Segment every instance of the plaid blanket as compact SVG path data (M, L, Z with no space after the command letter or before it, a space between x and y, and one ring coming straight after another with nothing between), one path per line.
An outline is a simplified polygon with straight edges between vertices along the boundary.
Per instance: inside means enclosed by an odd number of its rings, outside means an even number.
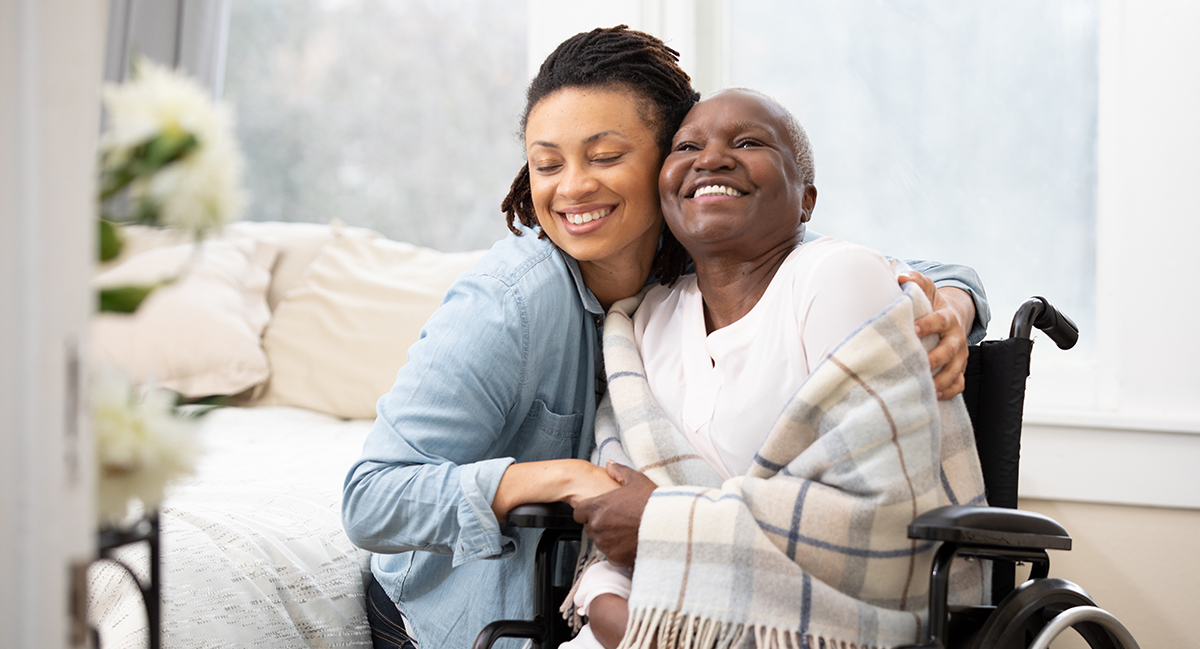
M929 372L926 347L937 339L917 340L913 320L931 310L926 297L910 282L902 297L847 338L814 370L778 418L747 474L723 482L668 421L652 396L634 339L631 316L641 296L615 304L605 322L604 350L609 389L597 415L595 461L614 459L638 469L659 485L643 513L630 603L630 619L621 649L658 649L726 647L881 647L918 642L923 631L933 544L908 540L906 527L916 515L944 504L983 503L983 484L968 417L960 398L938 402ZM958 602L982 603L984 572L979 562L958 566L952 577L952 594ZM579 573L600 554L588 547Z

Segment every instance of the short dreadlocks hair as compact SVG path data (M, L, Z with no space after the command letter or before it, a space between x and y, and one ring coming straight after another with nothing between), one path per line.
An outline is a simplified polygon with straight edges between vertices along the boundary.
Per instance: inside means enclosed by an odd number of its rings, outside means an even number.
M699 99L699 94L691 86L690 76L678 65L678 53L654 36L620 25L612 28L600 28L575 35L562 43L547 57L527 90L527 101L520 122L520 134L523 139L530 111L544 98L564 88L613 88L627 91L637 98L639 116L656 132L660 158L665 159L673 137L686 114ZM501 204L509 229L520 236L514 220L529 228L539 227L531 196L529 167L527 162L515 178L508 194ZM669 229L664 226L661 245L652 266L652 273L664 283L672 283L683 273L689 257ZM546 237L544 230L538 236Z

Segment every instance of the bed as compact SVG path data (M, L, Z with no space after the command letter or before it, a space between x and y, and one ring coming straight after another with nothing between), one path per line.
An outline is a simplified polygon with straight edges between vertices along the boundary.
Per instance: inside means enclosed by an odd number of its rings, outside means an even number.
M163 648L263 647L370 647L370 635L364 609L364 576L369 573L369 554L353 546L342 531L339 512L342 482L371 427L375 400L387 391L407 349L457 273L470 267L483 252L443 253L387 240L371 232L333 225L242 223L229 227L219 240L205 244L205 259L214 260L229 249L231 262L220 273L193 266L171 288L195 294L152 296L133 318L97 322L93 343L97 363L117 364L137 381L153 381L196 399L219 388L233 405L216 408L201 418L194 433L202 449L195 473L171 485L160 511ZM129 574L111 563L99 561L89 569L89 617L104 649L147 647L147 620L140 593ZM98 284L107 273L128 276L140 257L182 245L169 234L132 228L122 257L98 271ZM117 556L147 578L147 551L143 543L120 549ZM204 294L215 290L212 276L234 285L233 297ZM207 314L187 310L214 305L237 313ZM226 320L231 331L216 332Z

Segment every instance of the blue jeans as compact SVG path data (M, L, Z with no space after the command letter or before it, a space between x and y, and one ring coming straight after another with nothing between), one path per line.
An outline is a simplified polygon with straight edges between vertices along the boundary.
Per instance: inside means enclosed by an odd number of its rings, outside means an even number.
M367 592L366 605L368 619L371 629L373 649L418 649L415 642L407 633L399 609L373 575Z

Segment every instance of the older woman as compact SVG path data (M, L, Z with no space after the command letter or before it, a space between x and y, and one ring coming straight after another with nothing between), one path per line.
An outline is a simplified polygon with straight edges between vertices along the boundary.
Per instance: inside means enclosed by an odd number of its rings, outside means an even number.
M594 542L616 562L630 564L629 545L638 552L632 590L608 561L591 566L573 598L591 623L584 633L611 648L622 638L638 647L724 646L750 636L777 646L882 646L917 641L922 605L930 550L906 539L905 528L916 514L954 499L982 500L982 481L960 400L940 412L911 321L929 306L920 290L901 291L890 263L879 253L829 237L801 243L816 200L812 155L805 132L783 107L756 92L731 89L697 104L683 121L661 171L659 187L666 221L695 261L696 275L650 290L630 319L631 301L613 306L604 340L614 418L599 417L596 434L602 457L617 458L649 473L650 478L614 463L611 472L626 487L581 503L575 510ZM964 593L981 582L956 581ZM630 593L634 622L626 621ZM627 521L641 519L640 535Z

